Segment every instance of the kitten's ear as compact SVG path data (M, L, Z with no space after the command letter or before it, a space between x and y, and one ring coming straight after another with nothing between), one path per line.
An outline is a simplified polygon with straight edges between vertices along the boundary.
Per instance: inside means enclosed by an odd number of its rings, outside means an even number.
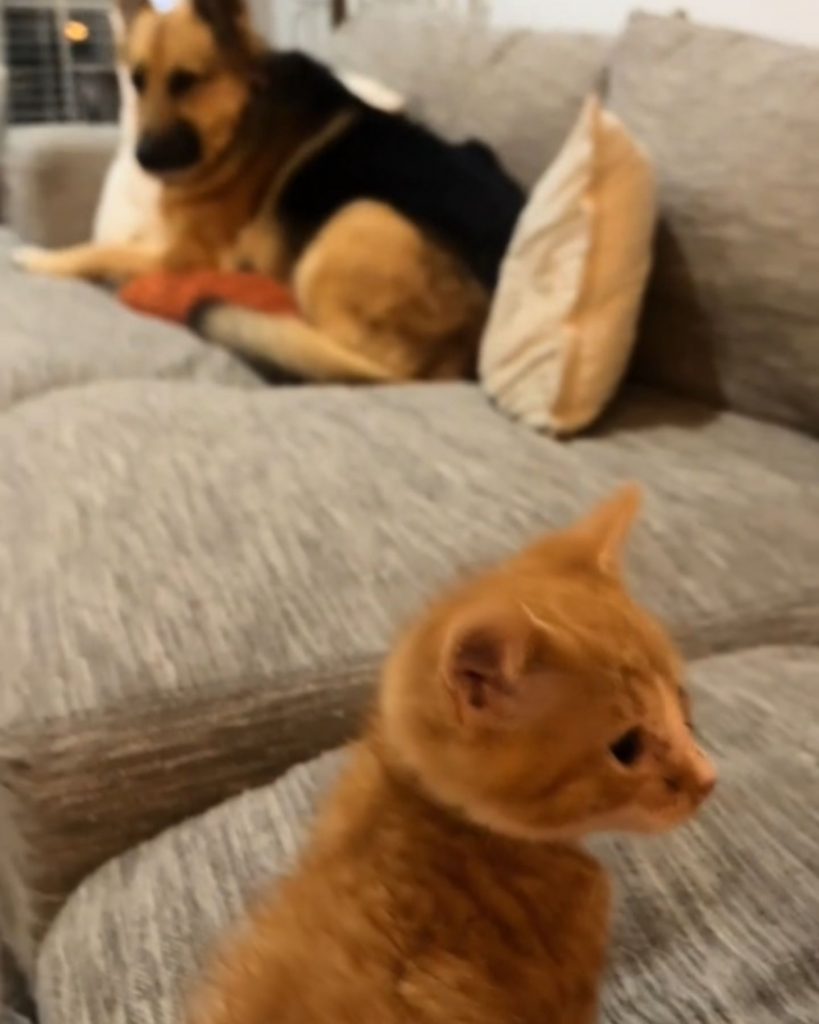
M543 640L531 618L521 609L487 610L466 617L451 630L444 649L443 678L460 722L482 723L488 726L513 725L524 716L529 706L528 678L544 662Z
M130 24L137 15L142 11L152 9L149 0L118 0L116 8L122 20L126 26Z
M597 507L573 529L573 533L580 539L597 568L609 576L619 573L624 549L633 525L642 505L642 491L639 485L632 483L622 487L611 497Z

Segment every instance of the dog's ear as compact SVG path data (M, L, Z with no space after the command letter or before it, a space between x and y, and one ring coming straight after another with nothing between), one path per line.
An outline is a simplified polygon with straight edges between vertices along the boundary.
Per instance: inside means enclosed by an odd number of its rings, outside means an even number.
M137 15L143 10L150 9L151 5L149 0L118 0L117 4L117 8L121 17L126 25L130 24Z
M250 37L250 20L245 0L193 0L193 8L198 17L210 26L218 44L228 49L246 48Z

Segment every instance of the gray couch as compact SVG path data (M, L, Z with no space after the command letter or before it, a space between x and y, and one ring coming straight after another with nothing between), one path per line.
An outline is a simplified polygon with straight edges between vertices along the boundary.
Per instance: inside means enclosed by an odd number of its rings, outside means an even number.
M600 844L620 883L616 952L606 997L606 1023L816 1024L819 1004L819 313L819 142L807 96L819 94L817 54L669 19L635 17L620 40L526 33L499 36L448 22L382 21L375 15L349 27L334 43L337 61L380 76L408 93L413 109L451 136L478 133L498 146L517 175L529 185L560 146L584 94L605 77L610 104L639 135L657 162L663 203L656 262L631 379L599 427L572 442L557 442L504 419L473 384L420 385L391 389L271 388L226 353L205 347L185 331L135 317L105 293L82 284L36 280L0 268L0 930L30 984L44 1024L170 1024L209 939L238 913L256 884L285 870L296 852L317 796L344 754L327 752L351 735L395 626L452 573L507 552L544 527L561 524L627 477L645 481L649 509L632 545L631 576L636 593L669 622L689 657L703 735L721 767L720 793L696 825L665 842ZM24 209L47 242L60 208L69 207L81 234L91 214L59 175L76 176L76 151L13 131L7 167L11 216Z

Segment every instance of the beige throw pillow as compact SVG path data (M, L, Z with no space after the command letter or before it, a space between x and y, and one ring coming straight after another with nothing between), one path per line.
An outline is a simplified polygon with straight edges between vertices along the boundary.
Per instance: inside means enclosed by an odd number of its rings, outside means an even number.
M519 221L505 259L480 354L480 380L502 410L534 427L565 435L582 429L596 419L613 395L626 368L633 345L641 300L651 263L652 238L656 212L654 178L649 158L614 115L602 109L597 97L588 99L563 149L535 187Z

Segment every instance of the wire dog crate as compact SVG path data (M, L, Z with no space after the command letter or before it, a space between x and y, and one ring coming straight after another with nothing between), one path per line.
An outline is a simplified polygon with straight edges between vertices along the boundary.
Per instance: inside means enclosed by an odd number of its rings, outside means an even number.
M11 123L70 121L111 121L117 118L118 99L114 60L114 47L107 13L109 5L103 0L0 0L2 23L0 34L8 77L8 116Z

